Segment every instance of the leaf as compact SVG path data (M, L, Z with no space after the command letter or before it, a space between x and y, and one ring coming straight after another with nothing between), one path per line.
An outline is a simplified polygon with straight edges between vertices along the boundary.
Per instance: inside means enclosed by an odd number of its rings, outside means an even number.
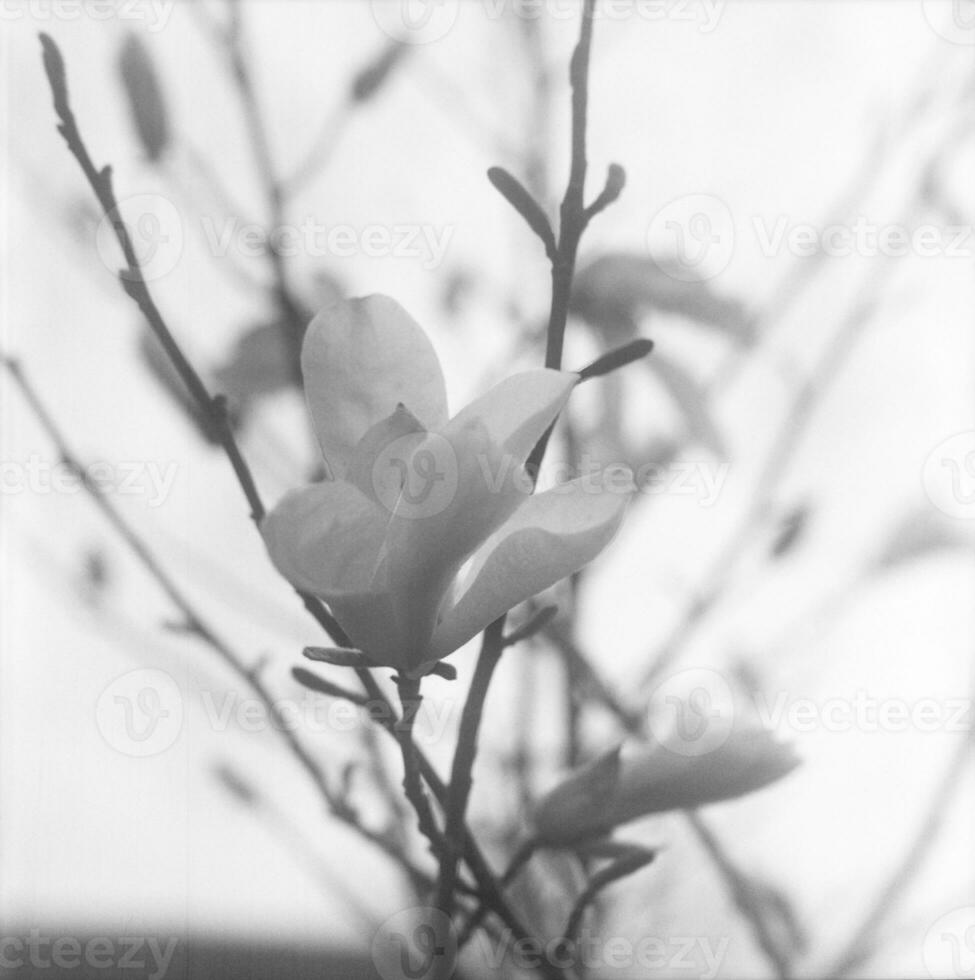
M653 341L641 338L623 345L599 357L586 367L579 371L580 379L584 381L605 375L643 358L650 354L654 346Z
M411 49L408 45L393 40L380 52L378 56L356 74L350 90L350 99L354 102L363 103L374 97L387 81L393 71Z
M148 50L137 35L129 33L123 43L118 60L118 68L134 126L148 158L154 162L161 158L170 141L170 130L167 111L158 75Z
M361 651L347 648L339 648L310 646L303 649L302 655L310 660L336 666L368 669L375 666Z
M287 322L279 321L251 328L238 339L225 362L213 371L215 387L226 396L237 417L242 420L247 417L258 399L298 385L292 346L288 334L290 326Z
M655 310L682 315L704 326L718 330L740 343L749 343L753 336L753 317L739 299L717 293L708 282L685 282L672 275L651 257L637 254L615 253L599 257L577 272L570 309L602 334L605 340L615 344L635 334L639 320L647 313Z
M547 254L553 256L557 250L554 234L548 217L527 189L509 172L501 167L490 167L487 173L488 178L492 184L522 217L544 244Z
M780 521L777 533L770 547L770 556L774 559L779 559L784 557L793 550L804 536L811 516L810 508L805 505L799 505L790 510Z
M971 548L972 540L971 535L962 533L958 523L950 521L929 509L924 509L907 514L893 530L874 560L874 566L882 570L888 570L937 552L958 548Z

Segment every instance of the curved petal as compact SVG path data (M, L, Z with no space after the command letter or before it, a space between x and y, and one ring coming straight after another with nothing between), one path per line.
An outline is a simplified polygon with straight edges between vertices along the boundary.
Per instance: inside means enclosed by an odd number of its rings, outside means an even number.
M480 419L493 440L509 454L516 465L523 464L538 441L558 416L579 379L578 374L547 369L536 369L514 375L500 382L479 398L469 404L453 420L462 424L473 419Z
M440 427L447 419L445 387L439 361L426 334L401 306L389 297L375 295L340 302L321 311L309 326L304 339L301 362L308 406L321 448L333 476L344 477L353 449L372 426L391 415L401 403L427 428Z
M402 656L399 639L400 632L389 596L374 584L381 561L387 514L352 485L343 481L327 481L316 485L289 492L265 518L261 530L272 561L280 573L298 588L323 598L353 643L376 664L398 667Z
M577 480L527 499L507 522L501 526L479 552L468 577L469 584L452 607L445 612L434 633L433 651L442 658L464 644L502 614L581 568L599 554L616 533L624 513L628 496L587 487L584 480Z
M735 729L722 745L703 755L685 756L662 745L655 745L623 759L617 794L608 805L608 817L612 827L647 814L698 807L707 804L736 798L763 788L782 778L796 768L800 761L791 745L777 741L769 731L757 727Z
M386 582L417 665L430 659L430 641L441 604L462 564L528 497L531 487L522 466L512 467L509 455L496 444L479 418L463 419L459 416L438 433L429 433L413 454L404 470L404 487L390 520L385 566Z
M404 461L408 461L426 434L426 430L411 412L400 403L392 414L371 427L352 451L345 478L370 499L392 511L402 490Z
M325 598L335 594L360 592L369 587L381 548L384 530L383 512L354 486L343 481L327 481L287 493L262 522L261 530L272 561L284 577L297 587Z

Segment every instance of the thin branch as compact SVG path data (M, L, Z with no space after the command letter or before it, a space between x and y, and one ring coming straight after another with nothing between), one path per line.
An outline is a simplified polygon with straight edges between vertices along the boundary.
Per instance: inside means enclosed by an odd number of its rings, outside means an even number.
M962 785L961 777L973 759L971 734L966 733L955 748L947 767L927 806L924 816L912 841L896 869L880 890L867 914L832 964L822 975L840 978L859 968L872 953L877 934L912 880L921 869L938 835L951 799Z
M363 827L351 807L331 787L323 770L298 739L281 714L276 701L256 671L249 668L246 664L206 621L140 535L109 499L96 481L92 480L84 464L71 448L55 420L18 362L2 355L2 363L22 394L28 406L55 447L63 463L78 479L81 485L106 520L179 612L184 630L196 636L214 651L232 672L244 682L263 704L274 722L273 726L313 783L331 813L386 849L384 844Z
M750 926L756 942L769 962L773 965L780 980L788 980L792 975L791 965L787 956L780 948L767 923L754 887L748 876L738 869L711 828L707 825L696 811L687 811L685 815L692 829L705 849L721 876L736 906Z
M422 704L421 681L401 675L397 678L402 709L401 719L394 725L395 735L401 751L404 770L403 785L404 793L415 810L420 831L429 841L433 853L443 862L444 842L423 784L422 772L413 738L414 723Z
M633 853L620 858L602 870L594 874L576 900L564 930L562 942L570 948L575 945L587 911L600 895L605 888L624 877L628 876L645 867L655 859L657 853L640 849Z
M494 672L506 645L503 634L504 620L504 616L490 625L485 632L473 679L463 711L452 767L445 812L444 851L442 857L436 902L436 906L448 917L452 915L458 862L462 848L463 826L473 780L472 773L477 750L477 742L485 701Z
M82 139L70 107L64 62L58 47L48 35L41 33L45 68L51 86L55 110L61 124L59 130L79 164L106 215L111 221L128 265L120 277L125 290L137 303L205 417L210 421L229 460L250 506L252 520L259 526L265 515L265 509L253 478L235 440L228 422L223 399L213 398L176 341L151 297L112 188L110 167L97 170ZM494 911L517 933L519 921L507 906L487 863L469 832L465 844L465 859ZM307 610L337 645L347 647L352 645L343 630L317 598L299 590L295 590ZM384 703L389 709L391 718L395 718L395 712L370 671L361 668L356 673L371 701ZM439 798L444 799L446 790L432 766L422 753L416 752L423 778Z
M127 266L119 275L122 287L136 303L227 454L250 507L252 519L258 524L263 518L265 511L252 475L238 448L229 423L224 402L211 396L205 385L180 348L151 297L127 227L121 214L113 189L111 167L96 168L82 139L70 106L64 62L59 49L47 34L41 33L44 65L52 91L55 111L60 121L58 129L72 154L76 158L104 213L111 223Z

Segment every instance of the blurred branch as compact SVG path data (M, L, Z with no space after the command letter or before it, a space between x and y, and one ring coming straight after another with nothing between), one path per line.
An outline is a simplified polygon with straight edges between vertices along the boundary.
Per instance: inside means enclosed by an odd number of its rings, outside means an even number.
M585 888L577 898L563 932L562 944L575 945L584 920L585 914L605 889L622 878L634 873L651 863L657 857L654 851L646 851L641 848L633 848L631 852L619 858L602 870L593 874Z
M812 372L798 387L792 402L753 483L754 489L744 513L695 595L673 628L649 659L650 665L638 682L643 689L650 687L673 662L681 656L688 642L704 624L732 580L738 561L757 531L761 530L773 506L781 480L802 444L803 437L825 392L835 380L842 364L873 320L883 286L896 266L896 260L886 257L874 266L860 291L860 299L844 317Z
M238 448L228 421L225 404L222 399L211 397L205 385L178 345L152 298L113 190L111 166L96 168L82 139L70 106L64 62L59 49L49 36L42 33L40 37L44 53L44 66L52 91L55 111L60 121L58 129L96 196L106 218L110 221L126 262L126 268L120 272L120 283L127 294L136 302L163 348L227 454L250 507L252 519L259 524L264 517L265 511L252 475Z
M789 956L779 946L768 925L759 892L747 874L738 869L713 831L696 811L687 811L684 816L721 876L736 906L751 929L757 944L781 980L788 980L793 974ZM835 975L827 972L826 977Z
M184 630L197 637L214 651L239 679L243 681L267 710L276 731L311 780L331 813L389 853L388 842L380 835L375 835L361 824L355 811L331 787L324 771L298 739L281 714L276 702L256 670L249 668L245 663L205 620L137 531L114 505L101 488L88 474L88 469L70 447L55 420L18 363L4 354L3 365L21 392L28 406L54 445L62 462L73 474L107 521L180 614Z
M435 906L449 917L452 913L458 860L460 856L464 820L473 781L472 773L477 751L477 742L485 701L495 669L507 644L503 634L504 620L503 616L490 625L485 632L473 679L464 707L452 766L445 810L444 851L442 858Z
M335 146L355 107L372 100L385 84L396 67L411 51L408 45L392 39L372 58L357 71L343 101L328 114L312 144L302 161L282 182L283 189L290 196L297 194L319 172L327 165Z
M858 969L872 954L879 931L907 890L911 882L921 870L936 840L952 799L960 787L963 773L973 760L973 746L972 735L969 731L957 744L942 777L931 796L916 834L908 846L898 866L877 894L867 914L832 964L823 972L824 976L841 978Z
M269 226L271 234L266 250L274 278L276 302L283 316L286 337L292 356L293 373L297 386L301 384L300 356L306 318L291 291L284 259L275 243L275 235L285 224L285 192L277 175L265 122L243 46L243 27L241 11L241 0L228 0L228 26L224 35L227 55L243 111L259 177L263 186L269 212Z
M56 114L61 122L59 129L112 225L126 260L127 268L120 277L126 292L136 301L202 412L213 424L221 445L228 456L251 508L251 517L258 528L265 514L265 509L249 469L237 445L227 419L225 404L222 398L213 398L174 338L153 300L146 284L126 225L120 214L112 186L110 167L96 170L81 136L70 107L64 62L59 49L49 35L41 34L45 70L51 86ZM498 889L491 870L472 837L467 832L465 844L465 858L495 911L514 929L518 924ZM316 597L296 590L304 606L337 645L347 647L351 645L343 630ZM388 710L389 718L395 718L396 713L369 670L359 669L355 672L370 699ZM422 775L441 801L445 796L445 788L431 765L422 753L416 752ZM396 734L394 724L390 722L389 732ZM260 684L256 677L252 683Z

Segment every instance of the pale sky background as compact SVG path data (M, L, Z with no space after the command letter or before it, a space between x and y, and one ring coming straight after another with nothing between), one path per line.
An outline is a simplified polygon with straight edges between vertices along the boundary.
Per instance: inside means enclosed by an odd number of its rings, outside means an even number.
M11 491L5 483L0 691L0 914L5 924L89 926L103 935L188 927L362 946L370 938L356 905L378 922L400 906L385 862L345 830L322 821L317 801L272 734L212 723L234 682L202 646L156 628L172 611L80 493ZM139 20L44 19L42 7L4 8L3 349L20 357L80 454L139 472L174 474L161 507L146 492L114 498L247 659L268 655L267 679L282 697L303 697L288 673L316 631L267 563L225 459L199 445L137 359L138 317L94 248L89 193L56 133L35 32L46 29L63 47L76 114L97 163L114 163L117 196L162 195L182 214L182 248L152 288L175 331L198 364L215 365L238 334L267 314L261 295L222 275L209 255L202 220L225 221L223 210L183 198L140 154L119 89L114 61L125 30L136 31L158 63L177 136L205 156L242 207L241 224L264 214L233 91L185 3ZM591 227L583 252L645 251L653 217L672 200L705 194L725 204L735 244L712 286L759 310L800 258L763 254L760 229L822 223L869 153L878 125L899 118L925 81L935 93L909 138L895 137L883 177L872 182L858 209L874 226L898 222L916 160L943 132L950 95L972 77L973 32L949 31L950 5L909 0L818 3L744 0L720 7L716 22L602 18L596 26L591 95L591 192L613 160L629 173L624 198ZM948 437L973 430L972 236L965 255L899 259L873 321L832 386L783 486L782 507L812 501L815 519L801 547L769 575L743 564L739 586L681 666L725 670L733 654L755 659L767 690L823 706L830 698L933 699L943 707L971 694L971 550L938 549L853 591L859 572L908 515L923 513L950 538L971 539L972 520L937 510L924 490L925 462ZM470 0L443 36L417 47L379 98L351 121L328 167L291 208L291 217L352 226L414 224L450 234L442 263L431 269L418 257L296 257L292 276L309 301L316 269L338 276L352 293L393 294L429 329L443 361L453 407L512 368L509 299L533 317L544 310L549 280L541 251L483 176L492 163L517 168L527 123L524 63L511 24ZM741 862L787 890L812 930L808 972L826 966L914 832L960 732L796 731L782 725L807 762L786 784L710 813ZM779 367L801 372L830 337L880 257L836 258L717 408L731 463L717 504L671 493L634 508L623 532L592 570L579 639L606 676L626 691L739 513L791 390ZM298 163L354 70L387 41L367 3L245 2L253 65L280 166ZM763 967L686 831L669 817L629 832L670 846L641 882L618 887L623 931L735 936L723 967L727 976L761 975ZM919 974L926 932L946 912L973 904L972 785L956 796L925 870L905 897L862 975ZM124 754L102 734L118 678L137 668L165 671L183 720L171 747L143 759ZM266 823L236 805L212 777L212 766L229 760L310 838L335 881L329 897ZM279 461L270 469L266 433L281 433L293 455L303 452L297 400L278 398L245 441L269 501L290 485ZM566 64L577 24L545 19L545 51L557 70L551 183L565 181ZM16 395L3 385L3 461L50 460L51 447ZM970 231L975 206L969 184L975 149L970 138L945 181ZM438 301L448 276L461 270L476 276L473 297L453 323ZM104 551L111 583L99 606L84 595L84 553ZM500 726L512 711L518 649L510 653L489 709ZM357 749L349 734L306 732L331 770ZM492 743L488 733L473 816L491 812ZM662 318L647 330L675 355L689 357L678 323ZM629 422L645 433L661 427L635 394ZM570 335L566 362L582 363L593 347ZM828 595L851 598L795 629ZM182 148L170 165L184 185L191 166ZM710 343L692 373L703 375L716 358ZM453 742L445 736L429 746L442 764ZM465 680L473 664L469 651L454 658ZM945 218L932 213L911 220L945 227ZM715 470L716 460L699 450L690 457Z

